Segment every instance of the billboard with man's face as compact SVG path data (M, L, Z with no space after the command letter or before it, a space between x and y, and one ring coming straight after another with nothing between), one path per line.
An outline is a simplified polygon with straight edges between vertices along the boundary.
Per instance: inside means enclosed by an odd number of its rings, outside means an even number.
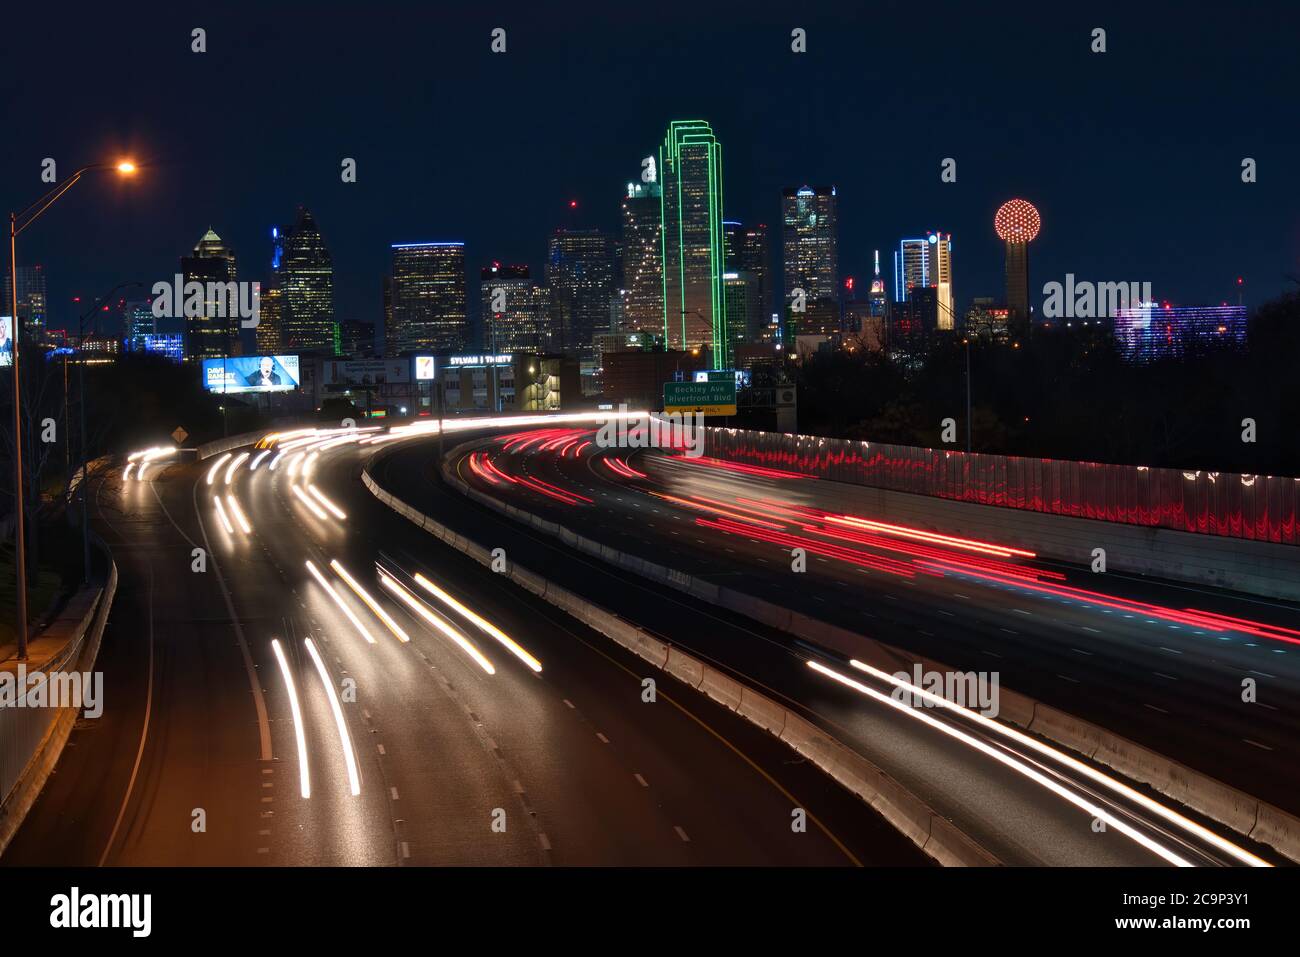
M203 386L209 391L229 394L255 392L291 391L299 388L299 356L242 356L222 359L202 360Z

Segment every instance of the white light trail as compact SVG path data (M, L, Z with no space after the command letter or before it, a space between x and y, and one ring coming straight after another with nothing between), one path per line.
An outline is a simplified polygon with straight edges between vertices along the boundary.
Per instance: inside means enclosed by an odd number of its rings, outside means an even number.
M420 573L415 573L414 581L500 643L535 672L541 673L543 667L538 660L497 627L460 602Z
M289 476L296 479L299 466L304 456L303 452L300 451L293 454L289 460Z
M943 697L853 658L850 662L852 667L902 688L940 707L955 711L983 727L1038 752L1084 776L1209 843L1245 864L1257 867L1271 867L1272 865L1174 810L1151 799L1116 779L1068 755L975 710L963 707Z
M309 479L314 469L315 464L319 456L319 451L311 451L305 460L302 467L302 475L304 480Z
M261 462L261 461L271 454L272 450L269 448L264 449L255 456L250 464L250 472L255 472Z
M234 529L223 506L220 496L214 496L214 505L220 521L228 534L234 535Z
M366 641L370 644L375 644L375 640L333 587L309 559L305 565L318 583L324 588L340 609Z
M215 463L211 467L207 476L207 483L209 486L213 485L217 474L221 467L232 458L232 453L228 452L219 457Z
M318 504L305 494L297 484L291 486L292 492L319 518L323 520L328 518L327 514L322 510Z
M346 514L341 510L329 499L322 493L318 489L313 483L307 487L310 494L319 501L321 505L341 520L346 519Z
M136 463L130 461L123 472L122 479L124 482L128 480L131 473L134 468Z
M349 586L402 643L410 642L410 637L398 624L387 611L382 608L372 597L337 560L331 560L330 566Z
M272 646L280 667L290 699L290 704L294 722L300 769L300 788L302 797L307 800L311 795L310 774L308 764L306 744L301 710L295 685L287 660L278 639L272 639Z
M231 485L235 473L238 469L250 456L250 452L243 452L233 460L227 469L225 476L225 485Z
M283 456L283 452L277 452L268 465L268 471L274 471Z
M810 668L875 700L961 741L968 746L1007 766L1128 837L1135 842L1175 866L1184 867L1194 866L1190 862L1139 831L1097 804L1077 794L1029 765L999 749L904 702L895 699L814 661L807 661Z
M230 511L235 517L236 521L242 530L246 535L252 533L252 528L244 514L236 499L233 495L228 495L227 500Z
M402 601L410 609L455 643L472 658L488 674L495 674L495 669L489 660L466 638L441 618L435 614L404 587L386 574L380 569L381 583Z
M321 658L312 640L308 637L304 641L326 691L339 734L347 768L351 795L355 796L360 794L360 781L354 753L349 735L337 695Z

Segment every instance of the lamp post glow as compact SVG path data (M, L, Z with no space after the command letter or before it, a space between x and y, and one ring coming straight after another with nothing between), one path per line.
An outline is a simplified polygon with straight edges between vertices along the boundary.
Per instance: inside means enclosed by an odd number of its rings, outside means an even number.
M124 160L116 164L93 164L79 169L64 183L56 186L22 211L10 213L10 268L12 323L12 367L14 406L14 430L13 439L15 482L15 545L17 658L27 659L27 628L26 563L22 438L20 364L21 333L18 309L16 259L16 238L89 171L115 168L121 175L131 175L138 169L132 161ZM87 479L83 469L82 482Z

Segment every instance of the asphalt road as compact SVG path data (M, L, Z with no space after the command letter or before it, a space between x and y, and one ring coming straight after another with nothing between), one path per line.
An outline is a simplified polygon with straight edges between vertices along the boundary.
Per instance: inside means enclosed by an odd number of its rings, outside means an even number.
M473 865L924 864L926 859L874 813L774 739L695 693L663 680L654 703L643 701L644 665L578 623L435 541L374 500L357 481L366 452L351 446L322 453L311 480L347 517L341 520L297 498L287 460L275 472L243 463L226 486L224 466L208 485L211 462L154 469L143 483L113 475L96 490L95 521L118 561L121 582L97 666L105 673L105 716L79 723L50 782L0 863L7 865ZM420 598L450 632L474 643L495 669L489 675L455 642L380 585L376 562L413 594L417 571L509 635L543 664L538 674L467 620L421 591ZM404 643L329 567L336 559L409 639ZM308 560L328 578L350 616L309 573ZM278 640L295 692L290 691L272 640ZM245 534L227 496L232 495L250 526ZM791 827L796 808L807 812L806 830ZM193 570L197 548L206 552L206 571Z

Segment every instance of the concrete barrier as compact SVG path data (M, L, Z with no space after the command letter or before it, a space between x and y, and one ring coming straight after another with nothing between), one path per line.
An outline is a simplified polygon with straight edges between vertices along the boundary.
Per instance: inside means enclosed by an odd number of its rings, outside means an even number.
M0 722L35 718L45 723L44 732L34 739L23 740L1 735L6 751L13 750L6 758L16 757L26 761L20 772L0 788L0 856L4 852L53 772L79 715L79 709L61 708L48 715L47 710L0 709ZM83 590L74 627L61 636L62 647L52 651L38 666L43 671L93 671L103 633L115 595L118 581L118 570L110 555L108 577L104 587ZM48 630L32 642L32 650L48 634Z
M944 866L995 866L1001 862L872 762L819 728L754 689L737 682L684 651L654 637L637 626L526 569L511 562L511 577L535 586L544 583L541 594L549 603L567 612L658 669L665 671L782 740L874 809L932 859ZM484 565L491 564L486 549L475 548L473 542L453 534L434 519L415 511L381 488L366 469L362 469L362 483L380 502ZM447 480L467 491L463 483L449 476Z
M999 688L999 718L1100 763L1248 837L1269 845L1292 861L1300 862L1300 818L1085 720L1066 713L1010 689ZM609 563L696 597L713 596L705 600L846 657L851 656L887 672L908 671L917 663L926 670L944 672L959 670L756 597L647 562L616 551ZM499 512L506 512L506 504L469 486L450 472L446 463L481 442L473 439L448 452L442 464L443 478L464 495ZM554 537L586 553L603 558L613 549L586 539L560 525ZM1085 521L1026 513L1030 517L1060 521ZM965 503L945 503L968 508L989 508ZM934 508L945 500L924 498ZM1151 533L1152 529L1129 529ZM1211 539L1231 543L1234 539ZM1003 516L1010 510L996 509Z

